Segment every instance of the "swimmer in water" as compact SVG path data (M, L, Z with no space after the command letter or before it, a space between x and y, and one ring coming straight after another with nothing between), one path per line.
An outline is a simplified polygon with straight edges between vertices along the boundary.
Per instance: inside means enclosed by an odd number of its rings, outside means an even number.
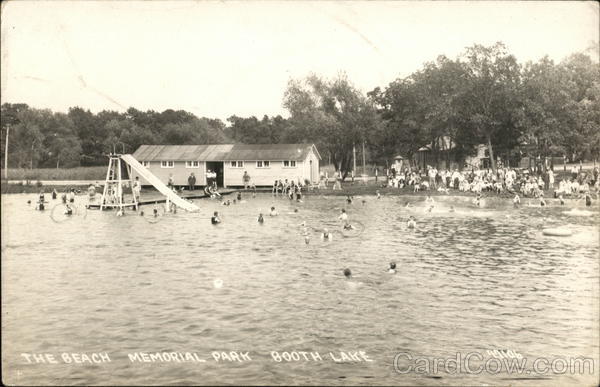
M426 197L425 201L427 203L433 204L434 203L434 199L430 196L432 195L427 195L427 199Z
M328 241L328 242L332 241L333 237L333 235L329 232L327 228L325 228L324 230L323 228L323 232L321 235L321 239L324 241Z
M64 214L68 216L69 216L73 214L73 211L70 205L68 204L66 204L66 208Z
M236 199L233 199L233 203L235 206L236 202Z
M309 245L308 244L310 243L310 239L309 235L305 235L304 238L305 244Z
M408 222L407 221L407 226L408 228L413 229L416 227L416 221L414 217L415 216L410 216Z
M481 203L481 193L478 193L476 198L475 201L475 205L479 207Z
M241 192L238 192L237 195L237 201L241 201L242 199L242 197Z
M211 224L216 225L222 222L217 211L216 210L211 218Z
M269 215L272 216L277 216L278 214L278 213L275 208L276 207L271 207Z
M57 193L56 189L53 189L52 194L52 199L55 200L57 199L58 191Z
M343 271L344 276L348 279L350 279L352 276L351 270L349 268L345 268Z
M263 214L261 213L260 213L257 220L259 224L263 224L264 222Z
M540 200L540 206L542 207L546 206L546 203L544 199L543 193L541 193L539 198Z
M366 200L364 199L363 198L361 202L363 206L366 204Z
M139 216L144 216L144 212L142 209L139 214L141 215Z
M565 202L561 193L558 197L559 201L560 201L560 205L562 206L566 203Z
M344 230L351 230L355 228L349 223L349 221L348 216L345 209L341 209L341 215L337 218L342 221Z
M116 214L118 217L123 216L124 214L123 210L121 209L119 209Z
M301 228L302 226L302 235L304 236L308 236L309 234L309 230L307 225L305 221L303 221L300 225Z
M516 194L513 199L513 205L515 208L519 206L520 204L520 198L518 194Z
M405 204L405 208L410 208L411 206L410 202L406 201Z
M589 193L586 193L585 196L585 203L586 207L590 207L592 205L592 201L591 197Z
M394 262L390 262L389 266L388 273L392 274L396 274L396 263Z
M351 199L353 198L349 195L348 194L346 200L347 204L352 204L353 199Z
M380 199L381 197L379 190L376 190L376 195L377 199Z

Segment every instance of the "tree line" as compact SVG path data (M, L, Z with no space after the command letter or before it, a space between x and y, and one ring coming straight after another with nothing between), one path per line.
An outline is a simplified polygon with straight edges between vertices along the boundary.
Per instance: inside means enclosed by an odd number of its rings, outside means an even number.
M112 151L132 153L143 144L285 143L305 142L316 143L323 156L345 175L351 170L353 146L365 145L369 162L383 165L398 153L411 160L420 148L429 143L436 162L448 156L460 161L473 154L476 144L486 144L493 169L497 160L517 160L522 156L541 157L565 155L571 160L596 159L600 153L600 67L587 54L577 52L557 64L546 56L536 62L519 63L501 42L491 46L474 45L453 59L441 56L404 78L398 78L383 88L377 87L363 95L343 73L332 79L311 75L303 79L290 80L283 94L283 104L290 116L229 117L226 123L219 119L200 117L182 110L141 111L131 107L126 112L106 111L93 113L80 107L73 107L66 113L34 108L24 104L6 104L1 105L2 159L4 164L6 131L10 127L8 146L8 166L24 168L105 165L107 153Z

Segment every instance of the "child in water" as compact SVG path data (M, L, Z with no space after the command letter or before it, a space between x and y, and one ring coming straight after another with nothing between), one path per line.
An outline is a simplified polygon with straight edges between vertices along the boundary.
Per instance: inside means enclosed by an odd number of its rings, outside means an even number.
M352 204L352 200L353 201L351 196L349 195L347 195L346 201L348 204Z
M268 215L273 216L277 216L278 214L278 213L275 209L275 207L271 207L270 212L270 214Z
M342 221L344 230L350 230L355 228L349 223L349 221L348 216L345 209L341 209L341 215L337 218L340 219Z
M221 221L220 219L217 211L216 210L211 218L211 224L216 225L220 223L221 223Z
M544 199L543 193L540 193L540 197L539 198L540 202L540 206L543 207L547 206L546 205L546 203Z
M434 203L434 199L431 197L432 196L428 194L426 199L425 202L429 204L433 204Z
M52 198L53 200L57 199L57 197L58 193L57 193L56 189L53 189L52 194Z
M66 204L66 208L64 214L68 216L69 216L73 214L73 211L70 205L68 204Z
M520 198L518 194L515 194L515 197L513 199L513 205L515 208L519 206L520 204Z
M591 197L589 193L586 193L585 196L585 203L586 207L590 207L592 204L592 202Z
M390 262L390 267L389 265L388 273L392 274L396 274L396 263L394 262Z
M407 223L407 227L411 229L414 229L416 226L416 221L414 217L414 216L411 215Z
M380 199L381 197L379 190L376 190L376 193L377 199Z
M560 201L560 205L562 206L566 203L565 202L561 193L558 197L559 201Z
M263 224L264 222L263 214L261 213L260 213L257 220L259 224Z
M481 203L481 193L478 193L476 198L475 201L475 205L478 207L480 207Z
M345 268L343 271L344 276L348 279L350 279L352 276L351 270L349 268Z
M325 241L331 242L333 237L333 235L329 232L327 228L326 227L323 231L323 233L321 234L321 238L324 242Z

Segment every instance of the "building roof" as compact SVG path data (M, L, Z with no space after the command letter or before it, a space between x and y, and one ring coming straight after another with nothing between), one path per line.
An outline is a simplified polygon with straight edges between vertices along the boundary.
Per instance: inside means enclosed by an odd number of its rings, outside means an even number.
M312 149L316 155L320 160L321 158L314 144L223 144L221 145L141 145L133 155L138 161L232 161L236 160L243 161L269 160L273 161L294 160L299 161L305 159Z

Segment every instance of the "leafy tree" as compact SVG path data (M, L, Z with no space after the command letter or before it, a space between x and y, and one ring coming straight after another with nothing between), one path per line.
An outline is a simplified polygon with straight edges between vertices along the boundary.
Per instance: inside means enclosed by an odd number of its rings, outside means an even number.
M284 105L291 114L290 120L294 128L294 136L286 136L296 140L316 143L320 149L325 149L329 154L336 170L342 172L342 178L346 177L351 168L353 146L366 140L368 131L375 129L379 124L379 117L373 104L349 82L345 75L341 75L332 80L325 80L312 75L303 80L290 80L284 95Z
M518 97L520 85L520 67L513 55L508 54L505 46L501 43L488 47L477 45L468 48L463 55L467 75L464 84L465 88L460 105L460 113L470 125L474 135L481 138L486 144L489 152L492 169L496 171L496 167L493 144L499 138L519 138L518 112L521 107L521 103Z

